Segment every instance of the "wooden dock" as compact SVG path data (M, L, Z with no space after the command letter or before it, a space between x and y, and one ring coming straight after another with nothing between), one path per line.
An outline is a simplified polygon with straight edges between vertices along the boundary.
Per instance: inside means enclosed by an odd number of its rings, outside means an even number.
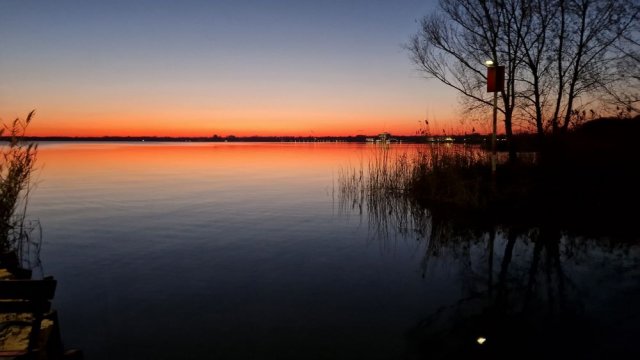
M0 359L31 359L44 360L67 359L83 359L83 353L76 349L65 349L62 342L57 312L52 307L52 302L58 282L52 276L37 280L31 279L31 271L22 269L12 270L0 267Z

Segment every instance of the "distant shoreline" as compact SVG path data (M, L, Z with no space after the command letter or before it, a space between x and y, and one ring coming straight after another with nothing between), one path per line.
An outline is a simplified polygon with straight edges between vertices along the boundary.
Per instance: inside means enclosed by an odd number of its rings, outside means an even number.
M217 142L221 143L228 142L342 142L359 143L376 142L381 140L377 136L373 136L357 135L358 136L308 136L304 137L290 136L254 136L242 137L238 136L216 137L176 137L154 136L124 136L82 137L60 136L47 136L43 137L31 136L21 138L26 141L37 142L47 142L51 141L62 142L102 142L106 141L113 142ZM445 142L456 143L465 143L480 144L486 141L490 141L490 135L468 134L470 135L440 136L427 137L425 136L393 136L390 140L391 142L410 143ZM10 141L10 137L2 136L0 141Z

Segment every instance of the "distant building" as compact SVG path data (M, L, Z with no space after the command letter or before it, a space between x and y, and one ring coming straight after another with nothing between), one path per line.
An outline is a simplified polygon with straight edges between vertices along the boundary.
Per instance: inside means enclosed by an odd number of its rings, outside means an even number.
M387 141L391 139L391 134L387 132L383 132L378 135L378 141L386 142Z
M366 141L371 143L375 143L388 144L392 142L398 142L398 140L394 138L392 138L391 134L387 132L382 132L384 133L380 133L377 137L370 137L366 138Z
M436 136L434 137L427 137L426 140L428 142L454 142L454 138L450 136Z

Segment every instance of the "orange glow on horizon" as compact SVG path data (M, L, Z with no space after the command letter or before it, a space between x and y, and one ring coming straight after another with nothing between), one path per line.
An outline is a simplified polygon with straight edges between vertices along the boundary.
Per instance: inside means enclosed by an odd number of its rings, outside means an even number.
M424 119L437 119L442 125L432 127L432 133L451 133L460 128L456 115L458 93L454 89L423 78L400 45L415 31L414 17L430 12L432 5L407 3L345 5L340 2L329 5L318 2L302 2L283 11L277 5L263 8L232 3L222 5L215 2L182 2L150 12L134 1L114 7L107 2L78 2L71 17L62 7L38 7L11 1L3 13L9 41L3 42L3 50L0 119L5 124L35 109L36 115L27 135L80 137L127 136L208 137L214 136L334 136L375 135L386 132L396 135L415 135ZM240 15L256 20L240 24L236 21ZM385 18L384 26L377 21L379 15Z
M89 125L80 127L77 122L57 122L51 126L51 122L45 123L36 118L29 127L26 135L43 137L50 136L88 137L119 136L123 137L130 136L204 137L210 137L216 135L223 137L232 135L241 137L250 136L340 136L373 135L383 132L388 132L394 135L415 135L420 129L419 121L412 119L395 119L387 121L383 119L364 120L352 119L344 119L322 122L303 122L285 121L277 123L264 123L247 121L241 122L219 123L212 122L210 126L204 122L183 122L178 124L167 122L142 122L130 121L124 122L134 125L122 126L122 120L117 123L107 121L93 122ZM452 122L442 122L444 126L430 130L435 134L440 135L443 129L447 134L456 133L462 133L470 131L459 125L455 126L447 126Z
M223 137L232 135L241 137L252 136L297 136L301 137L314 136L340 136L373 135L383 132L388 132L394 135L401 135L408 136L415 135L420 129L420 120L406 116L392 117L349 117L335 118L331 120L315 119L299 121L289 119L283 120L274 120L270 118L258 120L245 119L228 121L185 120L175 121L165 120L154 120L147 117L125 121L118 119L97 121L63 120L44 119L37 115L26 133L30 136L101 137L105 136L134 137L144 136L175 137L210 137L216 135ZM448 134L471 132L467 128L453 121L440 121L438 126L431 126L431 134L440 135L444 132Z

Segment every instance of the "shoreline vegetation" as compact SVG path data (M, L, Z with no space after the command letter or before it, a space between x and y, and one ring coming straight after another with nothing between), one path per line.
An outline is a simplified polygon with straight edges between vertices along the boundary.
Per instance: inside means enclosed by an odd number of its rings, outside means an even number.
M25 269L30 269L39 266L39 253L41 241L40 222L27 219L27 207L31 189L32 175L36 165L38 145L27 140L25 133L34 116L34 111L31 111L24 120L17 118L9 124L2 124L0 135L7 135L3 137L9 142L0 146L0 267L15 273Z
M640 116L630 119L601 119L590 121L561 136L550 136L536 142L534 138L525 138L526 142L516 145L527 151L519 152L516 160L507 157L499 163L494 177L490 169L490 152L475 146L448 146L444 144L433 144L414 153L394 153L391 147L382 147L369 164L343 169L338 177L339 194L348 199L361 198L373 203L389 202L410 204L401 206L419 211L427 209L434 216L449 218L464 225L490 224L524 228L544 227L586 235L613 235L623 237L633 236L634 209L640 201L640 175L635 169L639 151L634 139L640 134Z

